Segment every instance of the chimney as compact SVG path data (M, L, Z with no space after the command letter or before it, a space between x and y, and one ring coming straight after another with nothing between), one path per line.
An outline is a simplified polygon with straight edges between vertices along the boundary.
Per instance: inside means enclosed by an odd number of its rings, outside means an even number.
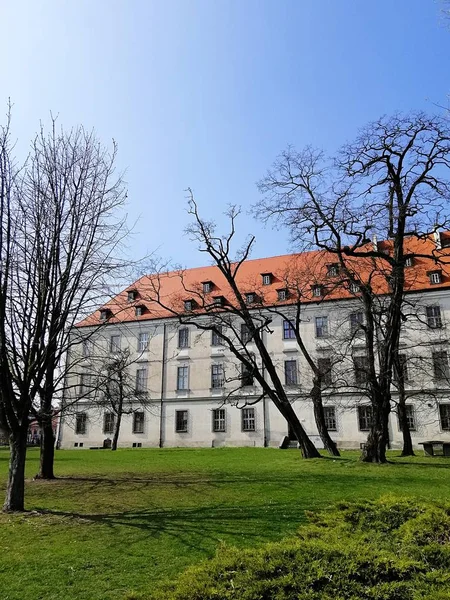
M433 233L434 240L436 247L436 249L440 250L442 246L441 245L441 236L439 231L438 228L436 228Z
M372 235L372 241L373 249L376 253L378 250L378 248L377 235L375 234Z

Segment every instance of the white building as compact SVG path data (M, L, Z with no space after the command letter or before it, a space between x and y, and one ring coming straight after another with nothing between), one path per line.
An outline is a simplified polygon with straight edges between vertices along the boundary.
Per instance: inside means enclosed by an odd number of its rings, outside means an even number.
M131 412L123 417L119 442L120 447L219 446L277 446L289 432L286 421L266 397L252 404L262 393L219 337L210 331L201 331L193 324L181 324L178 318L151 300L157 288L163 304L191 315L190 320L202 323L209 318L198 300L207 298L218 313L231 301L229 287L216 267L204 267L164 275L155 282L156 277L143 277L79 325L73 336L81 341L72 347L69 360L73 367L69 377L59 443L64 448L102 446L105 439L111 438L114 418L109 409L93 404L86 381L91 378L94 365L126 348L130 351L132 377L137 388L148 392L148 400L142 407L135 399L131 403ZM324 258L321 269L323 282L316 277L309 284L310 294L303 296L301 333L308 350L329 372L323 394L328 429L340 448L358 448L365 442L370 425L370 405L364 390L365 345L357 330L362 321L357 289L335 289L328 284L337 274ZM450 440L450 380L446 323L450 323L450 273L428 259L415 258L408 262L407 320L401 342L409 417L414 446L427 440ZM282 314L272 314L271 330L264 332L266 346L278 369L300 421L317 446L321 447L308 394L313 380L310 369ZM273 307L287 315L294 308L284 283L286 267L307 255L286 256L246 261L240 273L239 286L255 313L261 314ZM390 419L390 444L392 448L401 447L402 439L394 403ZM251 339L245 346L252 351Z

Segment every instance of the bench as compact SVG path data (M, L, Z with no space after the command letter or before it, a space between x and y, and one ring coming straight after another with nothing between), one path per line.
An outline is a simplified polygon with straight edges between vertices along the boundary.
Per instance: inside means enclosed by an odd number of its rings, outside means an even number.
M427 456L439 456L450 457L450 442L438 441L426 441L419 444L422 445L424 450L424 454Z

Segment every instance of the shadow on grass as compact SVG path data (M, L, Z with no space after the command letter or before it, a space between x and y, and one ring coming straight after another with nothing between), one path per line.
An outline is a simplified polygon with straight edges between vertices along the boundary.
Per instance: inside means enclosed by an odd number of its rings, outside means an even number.
M145 509L113 513L90 514L42 509L36 509L38 514L74 519L83 523L89 522L113 528L130 528L139 529L153 538L164 535L173 537L190 548L204 551L211 547L211 541L215 546L219 541L243 538L252 538L254 542L265 541L270 537L267 533L286 535L286 524L290 524L288 530L293 532L292 522L298 522L298 526L306 521L305 511L307 507L291 504L269 504L267 505L225 506L160 510Z

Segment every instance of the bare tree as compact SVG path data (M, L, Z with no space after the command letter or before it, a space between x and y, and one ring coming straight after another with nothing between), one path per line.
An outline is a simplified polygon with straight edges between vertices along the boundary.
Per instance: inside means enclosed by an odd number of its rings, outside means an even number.
M250 238L238 254L237 260L232 260L231 254L235 233L235 224L239 211L236 207L231 207L228 213L230 221L230 232L223 237L216 236L214 224L204 221L199 215L195 201L190 193L189 211L194 221L187 231L191 238L199 244L199 250L208 254L226 281L232 300L228 301L223 297L212 298L211 293L205 291L200 283L196 286L187 285L183 270L177 271L184 297L193 298L187 305L183 297L175 298L166 298L161 280L168 275L162 273L149 278L148 299L158 304L184 324L191 324L201 331L211 331L230 351L240 369L237 375L227 380L236 382L236 386L229 392L227 399L232 402L238 398L235 404L241 407L254 404L265 397L270 398L290 426L299 443L304 458L321 457L319 453L303 428L290 402L273 360L267 349L264 337L271 333L272 314L264 308L263 295L255 291L255 285L251 286L252 300L239 283L240 270L248 257L254 242L254 237ZM242 395L242 388L254 380L259 384L261 392L257 397Z
M341 271L343 289L356 289L365 314L365 338L368 363L368 384L373 410L373 422L362 459L371 462L386 462L385 450L388 440L388 419L391 406L391 389L393 366L398 347L403 315L404 294L410 288L404 270L408 260L424 259L436 264L445 259L445 252L430 242L430 233L449 224L448 201L450 194L447 172L450 162L450 134L447 120L439 117L429 117L420 113L407 116L385 117L363 129L354 143L345 145L333 161L327 161L322 153L308 148L300 153L288 148L258 185L264 197L255 208L256 215L266 222L272 220L289 228L293 240L298 246L319 248L335 255ZM405 246L408 238L417 242L409 249ZM378 244L377 239L389 241L384 244Z
M38 477L53 478L54 435L51 424L52 404L56 390L55 381L61 381L62 360L70 344L70 328L103 298L110 288L112 279L124 265L117 259L120 244L127 232L123 218L120 214L126 195L121 177L115 176L116 144L111 152L100 144L93 132L87 132L81 127L68 132L57 130L54 120L51 131L47 136L42 129L34 141L25 180L26 192L21 202L21 207L26 216L24 228L27 239L32 240L32 253L29 263L34 270L26 269L24 275L32 285L36 285L35 272L45 279L47 292L45 299L45 320L43 327L45 350L42 360L45 365L45 376L39 388L39 404L36 415L41 427L41 459Z
M14 198L9 203L9 214L5 214L3 229L10 238L14 226L14 245L10 241L4 277L3 294L4 361L9 365L1 390L1 408L12 442L10 475L4 510L24 510L24 465L26 450L26 430L31 409L41 426L41 462L38 476L52 479L54 438L51 424L52 405L64 365L63 357L71 343L69 330L84 315L92 310L108 292L110 282L119 264L116 258L120 244L127 232L120 212L126 196L122 178L115 175L116 145L111 152L102 146L93 133L80 127L70 131L58 130L54 120L49 135L42 130L33 142L29 162L20 174L14 189Z

